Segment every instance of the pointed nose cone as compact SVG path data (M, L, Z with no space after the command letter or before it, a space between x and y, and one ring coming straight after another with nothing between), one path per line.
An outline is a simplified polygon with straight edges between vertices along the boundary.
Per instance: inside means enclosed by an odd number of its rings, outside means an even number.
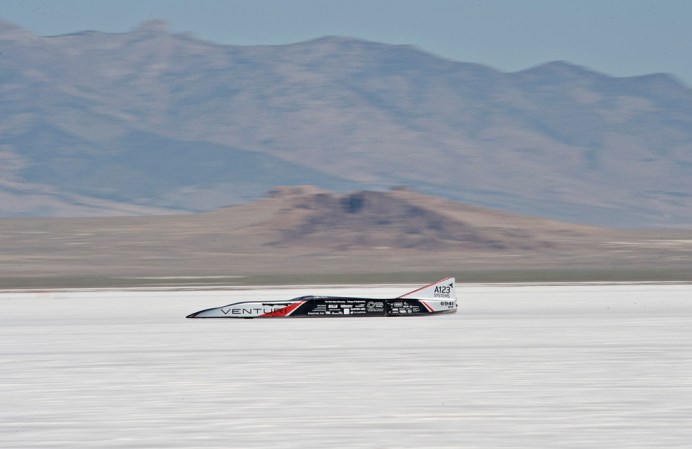
M185 318L213 318L226 317L229 311L224 311L223 306L218 308L212 308L199 311L192 313Z

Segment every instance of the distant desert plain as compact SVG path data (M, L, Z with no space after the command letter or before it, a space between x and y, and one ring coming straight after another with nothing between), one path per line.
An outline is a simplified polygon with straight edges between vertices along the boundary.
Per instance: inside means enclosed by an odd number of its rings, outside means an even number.
M672 281L692 281L692 230L614 230L517 215L424 195L405 188L339 194L309 186L278 187L256 202L223 208L208 213L126 217L0 219L0 288L42 287L226 285L371 282L376 283L433 281L436 276L456 275L461 282Z

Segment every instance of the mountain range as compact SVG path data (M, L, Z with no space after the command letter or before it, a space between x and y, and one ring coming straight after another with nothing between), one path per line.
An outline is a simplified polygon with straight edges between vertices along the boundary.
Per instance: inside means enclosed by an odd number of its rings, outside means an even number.
M483 65L446 60L409 45L392 45L342 37L326 37L306 42L272 46L217 45L186 34L170 33L163 22L152 20L127 33L82 32L45 38L3 21L0 26L0 217L130 215L200 212L253 200L277 185L311 184L336 191L362 189L383 190L406 185L420 192L511 212L592 225L619 227L690 227L692 223L692 90L666 73L617 78L566 62L551 62L519 72L505 73Z

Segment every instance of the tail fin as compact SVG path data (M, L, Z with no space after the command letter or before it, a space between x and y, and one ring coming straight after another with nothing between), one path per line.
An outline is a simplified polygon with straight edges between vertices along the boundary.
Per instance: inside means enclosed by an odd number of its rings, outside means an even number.
M455 285L455 279L450 277L425 286L400 296L399 298L439 300L446 299L451 299L456 300Z

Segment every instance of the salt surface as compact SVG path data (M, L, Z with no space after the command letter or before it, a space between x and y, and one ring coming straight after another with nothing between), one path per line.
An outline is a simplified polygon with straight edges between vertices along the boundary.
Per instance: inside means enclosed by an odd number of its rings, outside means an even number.
M441 448L689 448L692 443L692 286L657 285L514 287L458 285L460 308L456 315L434 317L266 320L185 320L187 313L246 299L283 299L304 294L327 294L388 297L406 292L405 288L342 288L177 292L96 291L86 292L0 293L0 447L7 448Z

